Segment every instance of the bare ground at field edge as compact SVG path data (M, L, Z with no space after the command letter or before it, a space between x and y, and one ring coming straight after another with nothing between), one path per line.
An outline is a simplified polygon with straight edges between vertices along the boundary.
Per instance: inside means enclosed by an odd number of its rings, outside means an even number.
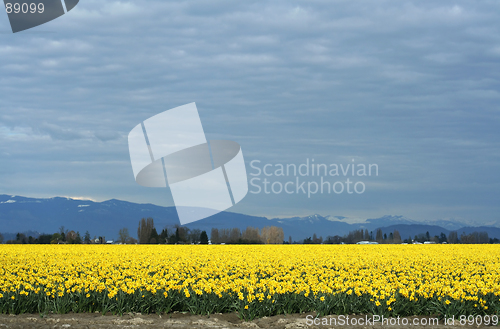
M246 328L265 329L287 329L304 328L317 329L321 328L346 327L355 329L376 328L405 328L412 327L416 329L467 327L481 328L487 326L461 326L457 324L453 326L443 324L443 320L439 320L439 325L430 326L418 325L407 326L399 325L383 325L379 322L371 324L334 326L325 325L308 325L307 315L316 316L312 313L281 315L261 318L246 322L239 319L237 313L217 314L206 316L177 313L158 315L127 314L122 316L94 314L88 313L70 313L68 314L51 314L43 316L36 314L6 315L0 313L0 329L35 328L33 329L64 328L76 329L85 328L100 328L104 329L113 328L167 328L190 329L206 328L221 329ZM409 317L409 323L415 318L421 319L425 317ZM366 318L363 316L351 316L351 318ZM329 316L325 318L334 318L337 316Z

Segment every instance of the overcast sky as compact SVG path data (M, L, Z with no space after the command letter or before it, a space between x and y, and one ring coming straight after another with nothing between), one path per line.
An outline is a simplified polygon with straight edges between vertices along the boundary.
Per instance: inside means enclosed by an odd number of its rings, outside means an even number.
M261 164L300 164L311 158L321 164L377 163L380 176L360 178L367 186L364 194L316 194L309 198L303 194L250 194L229 211L272 217L301 216L314 214L344 216L352 220L398 214L414 220L458 219L470 223L492 223L500 220L500 106L500 1L485 1L217 1L118 1L82 0L71 12L47 24L12 35L6 13L0 16L0 193L36 197L62 196L88 198L98 201L116 199L167 206L174 205L169 190L141 187L134 181L126 136L141 121L176 106L196 102L207 139L231 139L241 145L249 173L254 172L249 162L260 159ZM328 178L333 182L345 178Z

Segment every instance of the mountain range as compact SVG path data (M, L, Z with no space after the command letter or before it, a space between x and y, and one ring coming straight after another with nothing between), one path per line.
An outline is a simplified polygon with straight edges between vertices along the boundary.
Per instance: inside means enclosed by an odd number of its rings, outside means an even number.
M88 230L92 236L105 236L108 240L117 238L119 229L127 227L132 237L136 235L138 224L141 218L153 217L158 232L165 227L170 228L180 224L175 207L164 207L151 204L139 204L113 199L101 202L74 199L62 197L46 198L33 198L9 195L0 195L0 231L6 240L15 236L15 232L28 232L34 236L41 233L57 233L62 225L69 230L79 231L82 236ZM185 226L189 228L205 230L209 235L212 228L231 228L236 227L242 230L249 226L261 228L268 226L277 226L283 228L286 241L290 235L294 241L299 241L312 236L315 232L318 237L324 237L337 235L342 236L354 230L366 229L374 235L377 229L381 228L387 235L397 229L403 239L427 232L432 236L443 234L448 235L450 231L457 231L459 236L463 232L468 234L475 231L487 231L490 238L500 238L500 225L472 226L453 220L444 220L429 222L419 222L400 216L387 215L379 218L367 219L362 223L350 223L344 216L322 216L317 214L305 217L277 218L272 219L229 212L223 212Z

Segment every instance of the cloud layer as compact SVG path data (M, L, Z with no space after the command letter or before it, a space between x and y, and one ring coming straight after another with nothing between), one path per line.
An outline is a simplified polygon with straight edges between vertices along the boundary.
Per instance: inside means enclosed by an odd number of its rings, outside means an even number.
M379 164L380 176L367 182L367 192L361 196L318 195L312 198L284 195L249 195L232 210L255 215L281 216L317 213L351 217L371 217L397 213L416 219L460 218L485 221L500 220L497 196L500 190L499 100L500 4L494 1L375 1L274 1L269 3L222 1L86 1L59 19L29 31L9 35L7 15L0 15L0 110L0 193L34 196L79 196L102 200L113 198L172 206L170 191L144 188L135 184L128 154L127 134L137 123L167 109L196 101L207 138L236 140L240 143L247 162L257 159L267 163L302 163L308 158L324 163L359 162Z

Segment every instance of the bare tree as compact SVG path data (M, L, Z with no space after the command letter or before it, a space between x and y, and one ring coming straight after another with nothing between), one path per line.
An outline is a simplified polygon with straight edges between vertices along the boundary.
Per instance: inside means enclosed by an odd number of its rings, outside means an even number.
M65 227L63 226L62 226L58 229L60 230L59 235L60 233L60 237L62 241L66 241L66 234L68 230L65 231Z
M229 233L229 241L227 242L233 243L237 243L241 236L241 233L239 228L232 228Z
M270 236L269 227L265 227L261 229L260 235L261 241L265 244L269 244L270 242Z
M487 232L483 231L484 232L479 232L478 243L483 244L489 243L489 237Z
M343 239L345 243L356 243L363 240L365 232L361 229L358 230L350 231Z
M220 229L219 232L219 243L227 243L229 240L229 229Z
M489 238L487 232L476 232L476 231L469 234L463 233L460 238L462 244L463 243L468 244L487 243L489 242Z
M189 236L190 232L189 228L179 225L176 224L174 227L175 227L176 237L177 243L184 243L189 241Z
M210 237L211 243L215 244L219 244L220 242L219 232L217 228L212 228Z
M273 244L283 244L284 238L284 233L282 228L280 227L272 226L271 235L271 240ZM321 239L322 241L322 238Z
M118 235L119 233L119 241L122 243L127 243L129 239L129 233L128 228L124 227L125 228L120 229Z
M456 231L453 231L449 233L448 238L448 243L453 244L459 243L458 242L458 235Z
M282 228L274 226L269 226L271 227L266 227L262 228L261 233L261 241L266 244L282 244L284 240L284 233Z
M396 243L401 243L402 241L401 236L398 230L394 230L393 235L393 242Z
M249 242L251 243L260 242L259 231L259 229L258 228L248 227L242 232L241 236L242 240L246 241L244 242Z
M131 237L128 238L126 243L129 244L137 244L138 242L135 238Z
M191 229L189 233L189 239L191 243L198 243L200 242L201 230L199 229Z

